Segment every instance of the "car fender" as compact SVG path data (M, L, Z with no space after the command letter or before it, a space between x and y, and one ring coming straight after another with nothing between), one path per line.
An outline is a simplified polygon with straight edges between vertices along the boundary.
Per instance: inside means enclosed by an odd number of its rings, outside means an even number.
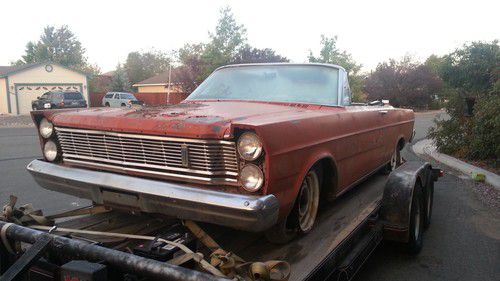
M332 154L326 151L320 151L320 152L312 154L311 155L304 163L301 168L299 172L298 176L293 189L293 193L296 199L301 185L304 179L311 168L320 161L327 159L331 161L333 164L335 168L336 166L336 162ZM336 175L339 171L335 171ZM338 177L337 180L338 182Z

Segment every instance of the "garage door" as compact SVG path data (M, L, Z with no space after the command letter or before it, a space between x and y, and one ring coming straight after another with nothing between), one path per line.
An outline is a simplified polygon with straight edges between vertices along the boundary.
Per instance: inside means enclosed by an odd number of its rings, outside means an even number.
M19 112L21 114L25 114L29 113L32 109L31 108L31 102L36 99L44 93L50 91L78 91L82 92L81 85L79 84L57 85L44 84L42 85L17 85L16 88L17 96L18 94Z

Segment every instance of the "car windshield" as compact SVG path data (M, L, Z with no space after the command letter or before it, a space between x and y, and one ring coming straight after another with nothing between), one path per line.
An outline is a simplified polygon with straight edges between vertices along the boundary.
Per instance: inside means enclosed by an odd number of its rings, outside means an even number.
M64 99L67 100L79 100L83 99L82 95L80 93L76 92L67 92L69 93L64 93Z
M136 100L135 96L131 94L120 94L122 100L123 99Z
M338 82L339 70L335 68L318 65L250 65L243 66L223 68L215 72L200 85L188 98L188 100L243 100L300 103L331 105L338 105Z

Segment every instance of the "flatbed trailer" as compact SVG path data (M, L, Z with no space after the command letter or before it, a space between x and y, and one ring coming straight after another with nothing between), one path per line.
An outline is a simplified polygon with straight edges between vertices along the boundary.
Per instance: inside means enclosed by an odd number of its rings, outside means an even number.
M187 223L189 232L178 231L185 226L175 219L167 219L145 214L132 214L115 210L89 214L72 218L58 219L53 227L45 227L34 224L23 226L0 220L1 237L0 270L2 274L0 280L63 280L67 281L88 280L225 280L230 279L241 280L351 280L383 239L397 241L413 253L418 253L422 246L422 233L429 224L432 211L434 182L442 172L427 163L406 162L388 176L378 175L372 176L328 205L321 206L316 225L311 232L283 245L267 243L262 234L244 232L208 224L198 224L205 232L195 233L197 224ZM225 249L217 255L219 264L214 266L223 273L233 272L221 275L210 271L200 261L200 255L192 254L177 255L180 251L179 247L159 243L170 235L171 241L185 245L195 253L201 252L213 265L214 251ZM124 233L125 237L113 237L114 233ZM179 250L173 254L165 248ZM35 221L47 218L34 216ZM183 258L188 262L178 263ZM264 264L258 261L271 261Z

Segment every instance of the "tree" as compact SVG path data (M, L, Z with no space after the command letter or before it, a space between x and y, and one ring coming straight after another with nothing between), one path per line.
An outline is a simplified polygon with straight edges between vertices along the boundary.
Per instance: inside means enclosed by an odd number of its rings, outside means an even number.
M409 57L405 57L400 61L392 60L379 64L374 72L366 80L364 89L367 93L369 98L373 100L378 99L389 99L393 105L398 106L414 107L419 108L425 108L430 104L433 99L434 95L440 91L442 87L442 81L433 73L429 67L415 62Z
M171 58L165 53L158 51L152 50L154 51L143 52L145 53L136 52L132 52L128 54L126 62L123 67L128 74L129 80L132 85L136 83L158 74L163 72L167 70L171 62Z
M340 65L346 70L349 75L356 75L359 71L363 65L356 63L351 54L346 51L342 51L337 48L337 35L332 38L326 37L325 35L321 35L321 42L322 48L321 48L319 56L315 57L311 50L308 58L309 62L318 63L326 63Z
M177 51L177 58L181 65L175 69L176 74L176 78L181 84L186 94L191 92L218 67L229 64L240 63L277 62L287 62L288 59L277 54L273 50L268 48L260 49L252 47L246 43L246 30L243 25L239 25L234 18L230 8L221 9L219 19L214 33L209 33L210 37L210 42L206 43L190 44L185 45Z
M220 10L220 16L214 33L209 33L210 41L209 43L205 45L204 52L202 58L204 62L204 68L202 74L203 78L205 78L218 67L229 64L240 50L246 45L246 30L244 26L237 23L232 12L230 7L227 7Z
M108 91L121 92L130 92L131 88L130 86L131 86L127 73L123 67L119 64L118 64L112 78L112 80L108 87Z
M95 68L89 67L85 54L85 50L80 42L69 28L65 25L58 28L51 26L45 27L43 33L37 42L28 42L26 46L25 55L22 56L22 59L17 61L16 64L21 64L42 62L49 61L58 63L64 66L80 70L96 70Z
M177 68L177 77L178 81L182 86L184 93L191 93L205 78L203 72L206 67L206 63L203 59L203 55L205 51L205 45L201 43L197 44L186 44L181 48L177 52L177 56L181 66Z
M469 44L465 44L462 48L458 49L454 52L445 56L444 61L440 70L440 76L450 86L459 90L468 96L474 96L481 94L488 93L498 79L500 74L500 54L498 41L496 40L490 43L484 42L473 42Z
M353 94L353 102L362 102L366 100L366 95L363 90L363 81L367 78L363 75L358 74L362 66L361 64L356 63L351 54L346 51L342 51L337 48L337 35L331 38L321 35L321 48L319 56L315 56L311 50L308 57L309 62L318 63L324 63L335 64L343 67L347 72L349 76L349 82L351 90Z
M290 62L287 58L277 54L275 51L269 48L260 49L251 47L250 45L246 45L238 51L238 52L233 58L232 63L240 64L241 63L261 63L282 62Z

